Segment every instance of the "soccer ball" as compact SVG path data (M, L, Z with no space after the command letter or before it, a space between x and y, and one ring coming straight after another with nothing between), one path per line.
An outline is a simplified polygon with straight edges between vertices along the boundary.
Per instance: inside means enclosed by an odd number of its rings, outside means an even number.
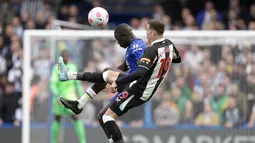
M109 17L108 13L104 8L100 7L96 7L94 8L89 12L88 16L88 20L90 24L94 27L100 28L105 26L108 23Z

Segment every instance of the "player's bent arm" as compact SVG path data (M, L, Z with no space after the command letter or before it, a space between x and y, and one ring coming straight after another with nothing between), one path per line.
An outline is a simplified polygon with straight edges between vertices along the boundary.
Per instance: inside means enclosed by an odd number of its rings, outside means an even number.
M181 56L180 58L179 52L174 45L174 53L172 61L172 63L181 63Z
M181 57L180 56L176 58L173 58L172 63L181 63Z
M148 47L144 52L144 54L140 61L139 65L138 66L139 68L134 72L128 75L127 75L119 78L114 82L118 85L116 86L128 84L129 83L135 80L137 80L143 77L146 72L152 67L154 60L156 57L157 56L154 50L152 49L154 48Z
M143 77L144 75L148 70L148 69L141 67L139 67L137 71L133 72L133 73L119 78L115 81L117 85L117 86L122 85L124 85L136 80L137 80Z
M124 60L124 62L116 68L118 69L125 72L126 71L128 70L127 63L126 65L126 60Z

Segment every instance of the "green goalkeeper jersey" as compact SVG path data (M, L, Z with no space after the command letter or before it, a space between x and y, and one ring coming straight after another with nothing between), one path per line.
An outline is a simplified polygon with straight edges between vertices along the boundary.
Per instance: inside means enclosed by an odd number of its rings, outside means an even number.
M57 66L58 65L55 65L52 70L51 76L51 80L50 83L51 83L50 87L52 92L54 96L55 97L60 96L70 100L75 100L79 98L79 97L83 95L84 91L81 84L78 80L72 80L63 82L59 81L58 75L59 73ZM72 71L77 71L77 67L73 64L71 63L67 63L66 66Z

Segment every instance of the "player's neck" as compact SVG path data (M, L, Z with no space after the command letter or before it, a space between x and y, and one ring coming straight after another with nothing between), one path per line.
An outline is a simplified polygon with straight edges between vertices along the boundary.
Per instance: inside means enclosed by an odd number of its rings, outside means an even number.
M130 37L129 46L132 42L132 41L136 39L136 38L137 37L134 36Z
M163 35L157 35L159 36L155 36L155 38L151 43L152 46L155 42L156 41L163 39Z

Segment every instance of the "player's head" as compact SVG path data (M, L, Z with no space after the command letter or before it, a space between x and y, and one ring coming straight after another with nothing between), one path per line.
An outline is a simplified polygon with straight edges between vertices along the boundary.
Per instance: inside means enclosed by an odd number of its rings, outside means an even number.
M64 63L68 63L70 59L70 58L69 54L67 50L63 50L61 53L62 58L63 56Z
M159 20L153 19L151 19L146 26L146 33L148 42L151 44L151 42L152 42L163 37L164 29L165 31L165 26L163 22Z
M120 46L124 48L127 48L130 44L135 38L135 37L132 31L132 28L127 24L121 23L123 24L118 25L115 30L114 32L114 36Z

